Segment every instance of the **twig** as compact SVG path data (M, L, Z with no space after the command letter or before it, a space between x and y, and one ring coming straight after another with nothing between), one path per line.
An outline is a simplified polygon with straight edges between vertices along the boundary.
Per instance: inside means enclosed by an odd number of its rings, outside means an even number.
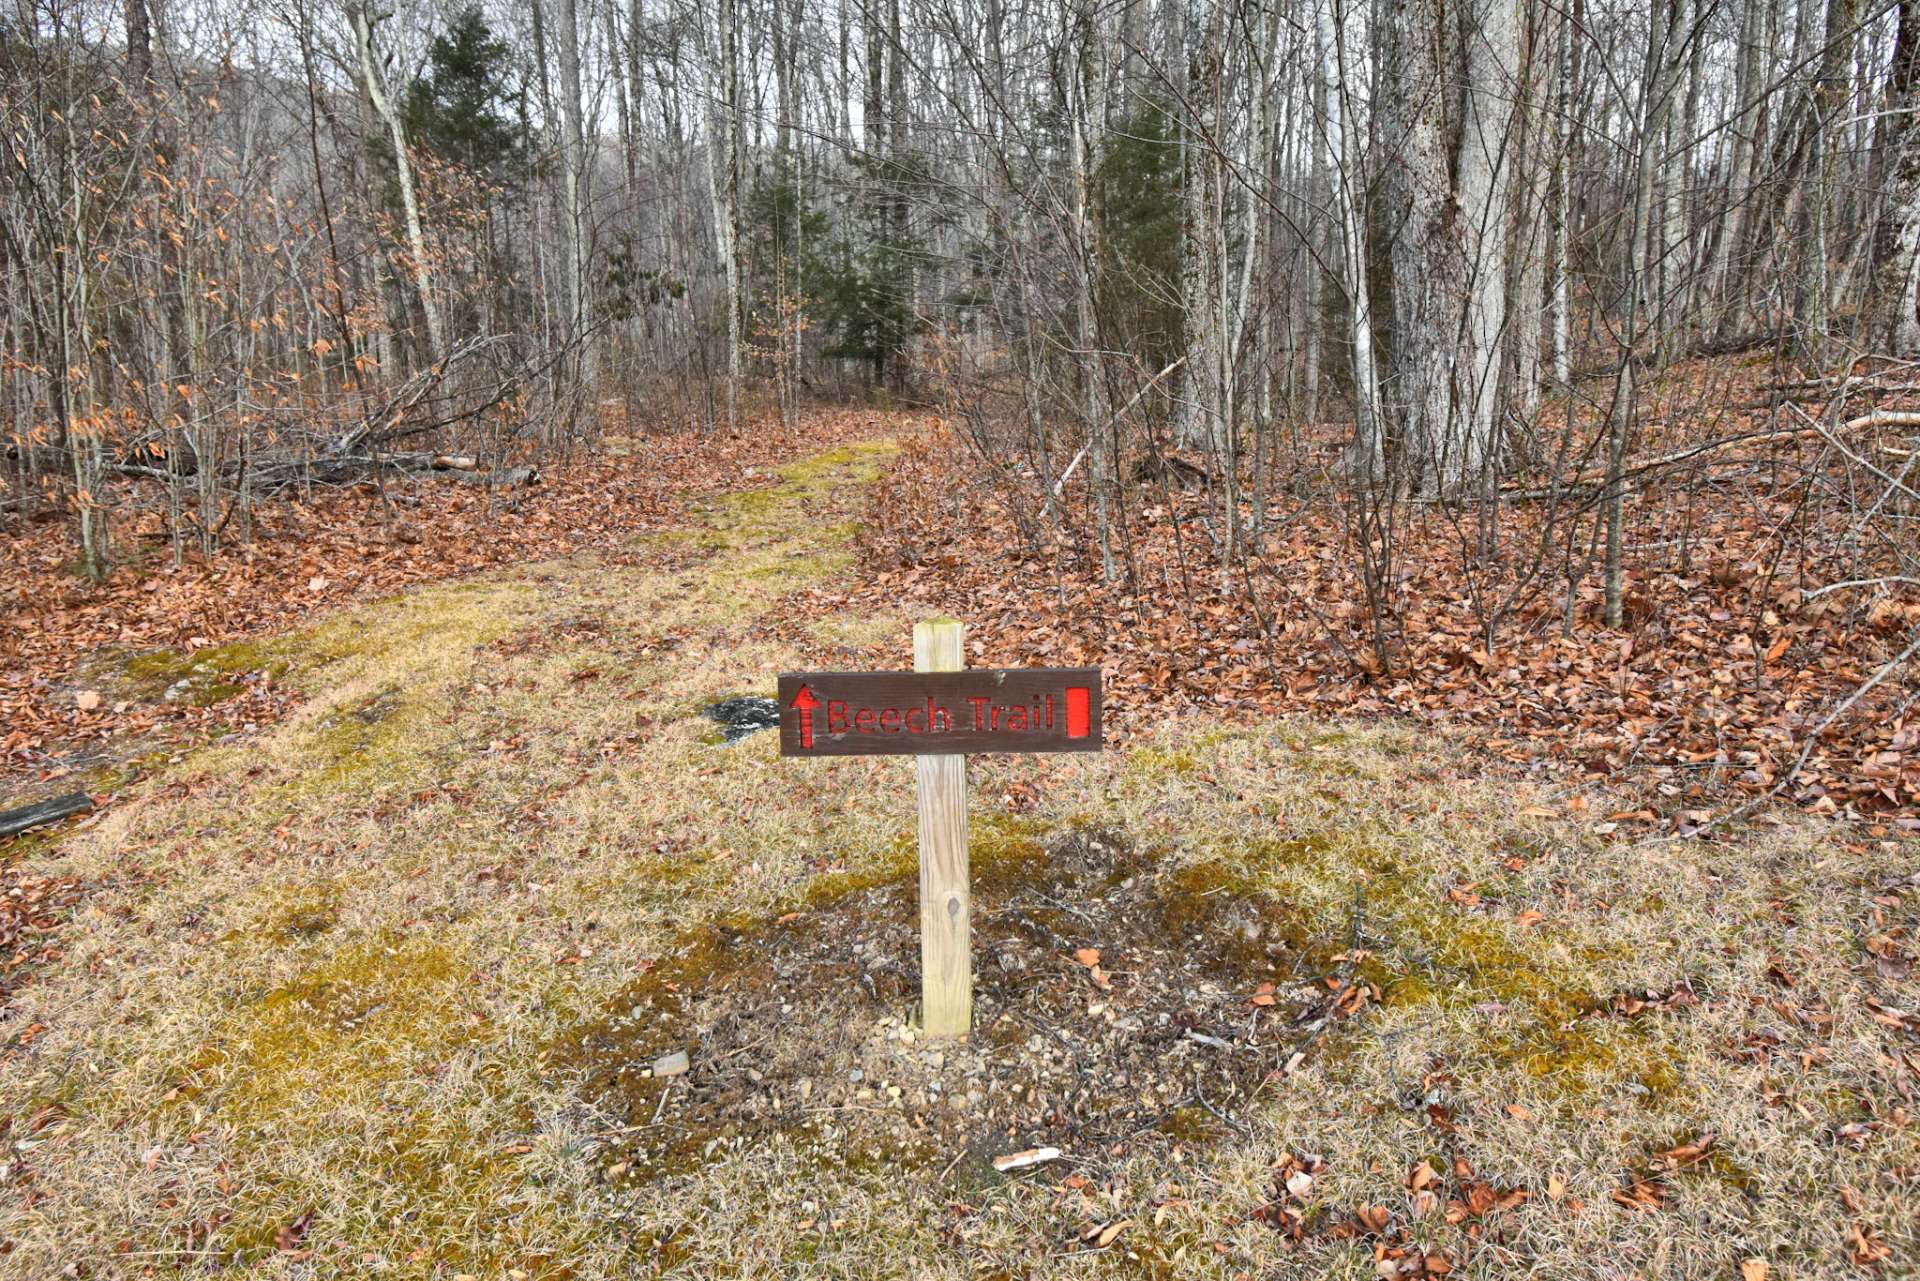
M1233 1117L1219 1110L1208 1100L1196 1077L1195 1084L1195 1098L1206 1111L1235 1130L1244 1138L1251 1138L1251 1130Z
M1801 752L1791 767L1766 791L1735 810L1702 826L1699 833L1736 822L1775 797L1790 785L1804 767L1825 731L1875 687L1920 651L1920 629L1916 629L1912 640L1900 654L1881 667L1862 683L1809 733Z
M1881 586L1891 584L1920 586L1920 579L1901 576L1886 576L1874 578L1852 580L1830 584L1806 593L1806 598L1810 600L1830 592L1859 587Z
M1850 449L1816 419L1797 406L1789 406L1791 410L1806 419L1812 430L1816 432L1851 461L1869 471L1892 487L1919 501L1920 492L1913 489L1897 478L1879 468Z
M1110 429L1135 406L1159 382L1185 363L1187 357L1183 355L1177 358L1149 380L1118 410L1114 413L1098 432L1090 434L1088 443L1082 446L1066 468L1056 480L1052 488L1053 496L1056 500L1061 497L1066 483L1088 452L1094 440Z

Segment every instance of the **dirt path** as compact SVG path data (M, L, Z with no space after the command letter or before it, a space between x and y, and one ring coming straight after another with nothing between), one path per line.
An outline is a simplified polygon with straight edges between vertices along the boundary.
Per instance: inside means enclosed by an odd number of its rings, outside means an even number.
M8 1022L0 1275L591 1278L637 1276L1378 1276L1382 1260L1402 1274L1727 1276L1755 1256L1781 1276L1844 1275L1882 1250L1883 1268L1915 1260L1916 887L1899 847L1834 850L1811 828L1739 852L1674 842L1621 854L1467 780L1435 745L1389 727L1358 733L1295 721L1235 731L1196 722L1094 761L976 761L979 1030L968 1046L929 1046L912 1035L911 764L897 759L781 763L770 734L721 745L702 705L908 628L905 615L795 622L777 609L788 590L847 570L850 501L886 456L876 445L838 450L786 469L778 486L713 502L699 525L631 546L425 589L342 614L275 645L309 700L287 724L190 757L41 859L49 872L98 883L60 961L21 993ZM1063 1149L1055 1163L1003 1176L992 1158L1045 1143ZM693 1070L664 1080L644 1069L679 1050Z

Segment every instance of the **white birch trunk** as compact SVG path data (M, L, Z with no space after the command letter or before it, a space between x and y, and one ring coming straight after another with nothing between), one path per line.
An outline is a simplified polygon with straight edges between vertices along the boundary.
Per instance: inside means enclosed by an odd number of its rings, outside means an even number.
M1338 0L1330 0L1318 10L1316 40L1329 92L1325 92L1327 137L1324 153L1331 158L1330 179L1339 219L1350 339L1355 406L1355 463L1372 481L1384 477L1385 462L1376 365L1372 342L1372 316L1366 240L1358 192L1365 186L1359 169L1359 151L1346 120L1350 117L1350 78L1344 17L1332 11Z
M1497 462L1502 341L1506 325L1508 232L1516 97L1518 85L1519 0L1479 0L1466 35L1466 90L1457 175L1468 283L1462 367L1467 383L1455 394L1462 411L1454 416L1454 430L1443 469L1444 484L1455 490L1480 478L1484 469Z
M356 2L348 5L347 13L353 31L359 67L367 97L387 129L395 163L409 245L410 269L428 330L429 361L440 360L446 352L443 320L433 291L429 260L412 166L402 120L388 92L376 57L373 40L373 27L377 19L369 13L366 3Z

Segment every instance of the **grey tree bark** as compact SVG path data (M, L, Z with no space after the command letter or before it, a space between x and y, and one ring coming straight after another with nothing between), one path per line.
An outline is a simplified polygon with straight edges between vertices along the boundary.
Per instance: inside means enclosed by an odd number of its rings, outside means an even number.
M1920 115L1916 89L1920 89L1920 0L1899 0L1892 66L1881 108L1885 114L1884 147L1885 199L1874 234L1876 273L1868 298L1874 310L1873 337L1891 354L1906 357L1920 352Z
M428 332L429 362L438 361L446 353L446 335L440 307L433 288L431 265L404 123L386 85L375 44L374 28L391 13L372 14L366 0L350 0L346 11L353 33L358 64L366 97L386 129L391 146L402 203L410 259L409 268Z

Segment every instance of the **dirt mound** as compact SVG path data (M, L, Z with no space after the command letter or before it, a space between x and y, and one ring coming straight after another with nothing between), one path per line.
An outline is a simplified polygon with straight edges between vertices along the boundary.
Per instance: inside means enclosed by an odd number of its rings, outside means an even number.
M1290 1069L1328 1021L1355 1013L1379 995L1353 974L1343 920L1312 920L1293 905L1257 891L1217 865L1164 866L1111 832L1076 828L1043 841L1037 832L991 828L973 837L975 1031L967 1045L925 1042L913 1027L919 975L917 887L909 855L882 877L821 876L808 900L766 917L729 919L688 931L675 951L619 997L610 1012L559 1046L557 1065L581 1075L584 1093L620 1121L603 1170L613 1180L645 1181L687 1171L723 1148L784 1137L822 1162L933 1167L962 1180L990 1177L993 1157L1046 1145L1072 1156L1115 1155L1133 1143L1195 1144L1243 1127L1236 1117L1273 1077ZM690 1052L691 1071L654 1077L649 1065L677 1051Z

